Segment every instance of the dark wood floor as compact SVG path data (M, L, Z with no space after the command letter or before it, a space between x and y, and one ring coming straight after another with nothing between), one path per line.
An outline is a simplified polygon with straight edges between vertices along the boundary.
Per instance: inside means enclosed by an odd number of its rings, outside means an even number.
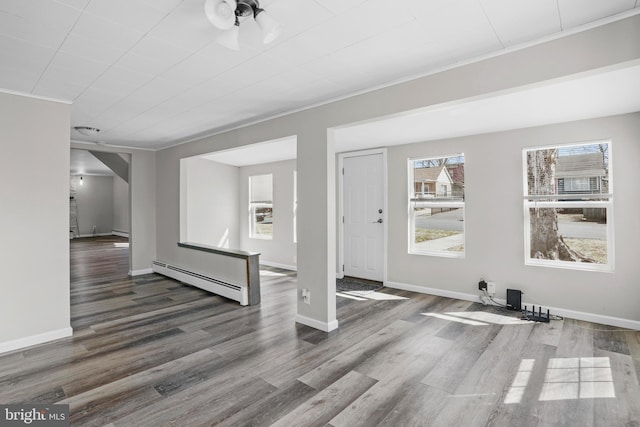
M295 323L296 305L296 275L275 268L262 271L262 305L249 308L157 275L127 277L127 241L118 237L72 240L72 279L71 292L73 337L0 356L0 403L69 403L73 426L204 426L208 425L349 426L640 426L640 333L569 319L543 324L502 325L514 315L480 304L389 289L367 297L338 297L339 330L326 334Z

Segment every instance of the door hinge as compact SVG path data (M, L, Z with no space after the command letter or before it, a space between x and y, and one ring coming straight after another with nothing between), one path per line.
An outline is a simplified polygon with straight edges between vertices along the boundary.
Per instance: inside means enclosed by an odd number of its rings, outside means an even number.
M345 170L343 166L342 171L342 175L344 175Z
M342 270L344 273L344 263L342 266Z
M344 216L342 216L342 222L344 225L345 220Z

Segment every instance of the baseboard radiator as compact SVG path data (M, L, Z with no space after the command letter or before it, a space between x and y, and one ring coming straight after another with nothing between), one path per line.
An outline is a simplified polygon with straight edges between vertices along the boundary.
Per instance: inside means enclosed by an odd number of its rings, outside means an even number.
M249 305L248 287L230 283L204 275L176 266L156 260L152 262L152 270L157 273L221 296L237 301L243 306Z

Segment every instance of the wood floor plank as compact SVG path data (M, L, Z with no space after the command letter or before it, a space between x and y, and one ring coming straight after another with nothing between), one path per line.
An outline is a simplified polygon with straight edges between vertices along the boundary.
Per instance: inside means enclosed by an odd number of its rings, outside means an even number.
M398 320L340 353L326 362L311 370L299 378L299 381L317 389L322 389L333 383L350 371L359 366L369 358L378 353L383 349L398 339L398 337L414 327L414 324L402 320Z
M323 426L373 386L378 381L353 371L351 371L337 381L323 390L313 397L302 404L285 416L271 425L275 427L284 427L297 426L301 427L310 426Z

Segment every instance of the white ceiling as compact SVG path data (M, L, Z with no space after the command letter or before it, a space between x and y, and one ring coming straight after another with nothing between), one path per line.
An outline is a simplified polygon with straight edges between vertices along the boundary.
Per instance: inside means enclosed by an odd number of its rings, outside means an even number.
M98 139L112 145L156 149L382 85L420 75L470 59L571 30L597 20L639 13L640 0L410 0L396 3L385 0L262 0L260 5L285 26L283 34L272 45L261 45L258 26L249 19L241 24L241 52L227 50L213 41L218 32L204 16L204 0L1 0L0 5L0 89L72 101L72 126L88 126L101 128ZM97 141L73 132L72 139L80 141Z

